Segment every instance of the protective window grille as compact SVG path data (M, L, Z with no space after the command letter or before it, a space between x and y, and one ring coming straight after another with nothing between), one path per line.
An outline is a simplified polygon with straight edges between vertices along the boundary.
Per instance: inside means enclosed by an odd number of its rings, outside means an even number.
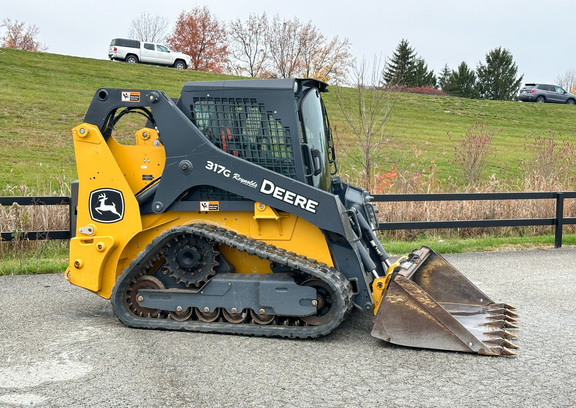
M292 178L296 178L294 155L290 135L289 128L282 125L279 119L274 118L273 113L266 110L263 104L258 102L253 98L228 98L194 97L191 109L192 121L214 145L229 153L271 170Z

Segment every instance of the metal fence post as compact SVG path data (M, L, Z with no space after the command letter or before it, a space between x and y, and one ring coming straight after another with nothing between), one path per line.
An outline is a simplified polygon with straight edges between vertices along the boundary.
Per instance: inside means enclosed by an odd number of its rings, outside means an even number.
M556 202L555 237L555 248L562 248L563 224L564 200L564 193L558 192L556 195Z

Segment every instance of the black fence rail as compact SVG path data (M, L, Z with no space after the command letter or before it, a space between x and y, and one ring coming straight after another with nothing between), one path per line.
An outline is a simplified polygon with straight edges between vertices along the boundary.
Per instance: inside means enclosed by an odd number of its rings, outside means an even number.
M471 220L447 221L426 221L392 222L381 223L378 230L410 230L419 229L423 230L438 229L494 227L525 226L553 226L555 230L555 248L562 247L563 226L576 224L576 217L564 217L564 199L576 198L576 192L528 192L506 193L459 193L453 194L396 194L374 195L374 202L409 202L448 201L506 200L556 200L555 216L551 218L505 219Z
M562 247L563 225L576 225L576 217L564 217L564 199L576 198L576 192L528 192L506 193L475 193L435 194L394 194L374 195L374 202L416 202L439 201L466 201L489 200L556 200L556 206L555 216L551 218L505 219L473 220L388 222L380 224L378 230L418 230L494 227L527 226L553 226L555 231L555 247ZM0 197L0 206L9 206L16 204L23 206L36 205L70 205L70 197L64 196L56 196L52 197ZM51 231L1 232L0 237L2 241L10 241L14 239L35 240L60 239L70 239L70 230Z
M0 241L25 240L39 240L62 239L70 239L71 235L69 228L68 230L34 231L24 231L0 232ZM0 206L11 206L15 204L22 206L34 206L57 205L70 205L70 197L66 196L40 196L38 197L0 197Z

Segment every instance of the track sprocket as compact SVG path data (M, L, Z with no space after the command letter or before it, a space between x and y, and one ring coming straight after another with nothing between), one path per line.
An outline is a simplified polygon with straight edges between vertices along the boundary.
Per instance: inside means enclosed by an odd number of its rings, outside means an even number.
M216 258L219 253L214 247L214 244L201 237L188 233L183 233L174 237L168 247L166 255L166 267L169 276L173 278L179 284L183 284L187 287L195 286L200 287L209 280L209 278L215 274L215 269L219 264Z

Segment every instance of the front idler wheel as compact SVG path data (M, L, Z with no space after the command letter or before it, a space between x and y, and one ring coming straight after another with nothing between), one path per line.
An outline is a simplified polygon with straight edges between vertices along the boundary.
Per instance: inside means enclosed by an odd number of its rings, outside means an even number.
M311 279L302 283L302 286L310 286L315 288L317 293L316 303L317 310L316 314L302 317L302 320L309 325L317 326L329 323L332 319L337 311L337 309L334 304L336 297L333 292L331 287L327 283L317 279Z

